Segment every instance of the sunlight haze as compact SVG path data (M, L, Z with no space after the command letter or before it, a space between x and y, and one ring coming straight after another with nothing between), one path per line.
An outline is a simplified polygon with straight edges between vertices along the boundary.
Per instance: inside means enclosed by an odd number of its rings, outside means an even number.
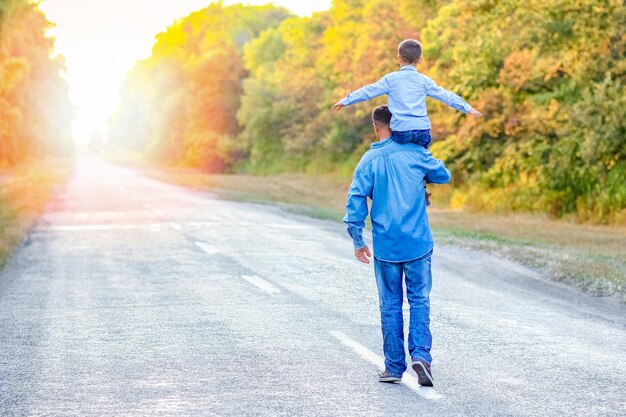
M131 1L115 0L105 1L87 0L46 0L39 5L49 20L57 26L49 32L56 37L55 52L64 56L67 64L67 77L70 87L70 97L76 109L76 116L73 127L74 140L78 143L86 143L93 132L105 133L107 121L117 105L119 85L136 61L149 56L156 34L163 31L175 20L202 8L212 2L204 0L135 0ZM273 1L274 4L287 7L295 13L304 15L330 7L330 0L307 2L293 0ZM266 4L266 1L250 1L243 4ZM225 1L224 4L234 4L238 1Z

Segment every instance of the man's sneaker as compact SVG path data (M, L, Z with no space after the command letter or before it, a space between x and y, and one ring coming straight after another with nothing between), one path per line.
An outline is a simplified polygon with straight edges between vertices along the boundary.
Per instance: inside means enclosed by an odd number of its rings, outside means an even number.
M387 370L386 369L383 373L379 374L379 382L393 383L401 381L401 377L395 376L392 374Z
M418 382L421 386L425 386L432 387L433 385L433 379L431 371L430 365L424 361L420 359L414 359L411 364L412 368L416 373L418 378Z
M432 194L426 187L424 188L425 194L426 206L429 207L432 205L430 198Z

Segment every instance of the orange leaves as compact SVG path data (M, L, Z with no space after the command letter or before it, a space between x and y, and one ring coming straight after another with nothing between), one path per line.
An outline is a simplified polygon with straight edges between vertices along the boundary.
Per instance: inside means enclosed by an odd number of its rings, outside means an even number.
M497 82L509 88L516 93L521 91L534 92L540 91L550 85L552 81L558 81L559 78L565 76L564 59L558 56L539 56L538 49L521 49L523 50L511 52L505 59L497 80Z
M535 64L536 52L528 49L524 49L520 51L515 51L506 57L498 78L498 82L508 86L513 89L513 91L518 92L524 84L528 81L531 76L531 71Z
M510 101L501 90L493 89L482 92L477 99L473 101L473 107L480 109L484 116L484 119L465 118L458 129L458 137L457 141L461 141L468 146L477 146L482 137L495 139L500 138L505 135L505 126L512 112L512 106Z

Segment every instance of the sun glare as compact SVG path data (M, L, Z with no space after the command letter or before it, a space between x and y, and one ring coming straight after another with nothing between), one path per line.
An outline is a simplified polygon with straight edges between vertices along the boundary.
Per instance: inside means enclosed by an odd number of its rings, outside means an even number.
M80 2L73 0L46 0L39 6L56 27L49 32L56 37L55 52L65 57L67 68L66 77L70 87L70 96L77 115L72 128L74 140L77 144L86 144L94 134L105 135L107 124L119 101L118 92L121 83L136 61L149 56L156 34L163 31L176 20L204 7L211 2L204 0L136 0L130 1L120 0ZM273 3L286 7L299 15L326 9L330 6L330 0L308 2L284 0ZM268 1L248 1L243 4L264 4ZM225 1L224 4L234 4L238 1Z

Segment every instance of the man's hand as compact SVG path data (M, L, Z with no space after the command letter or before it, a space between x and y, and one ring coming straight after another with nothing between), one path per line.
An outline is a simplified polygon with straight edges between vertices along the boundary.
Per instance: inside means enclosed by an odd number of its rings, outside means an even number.
M469 114L476 118L481 118L483 115L478 111L472 108L469 112Z
M370 251L367 245L363 247L358 249L355 249L355 256L358 261L368 264L371 262L368 258L372 256L371 255Z
M342 101L340 101L333 105L331 109L333 111L338 111L344 107L346 106L340 102Z

